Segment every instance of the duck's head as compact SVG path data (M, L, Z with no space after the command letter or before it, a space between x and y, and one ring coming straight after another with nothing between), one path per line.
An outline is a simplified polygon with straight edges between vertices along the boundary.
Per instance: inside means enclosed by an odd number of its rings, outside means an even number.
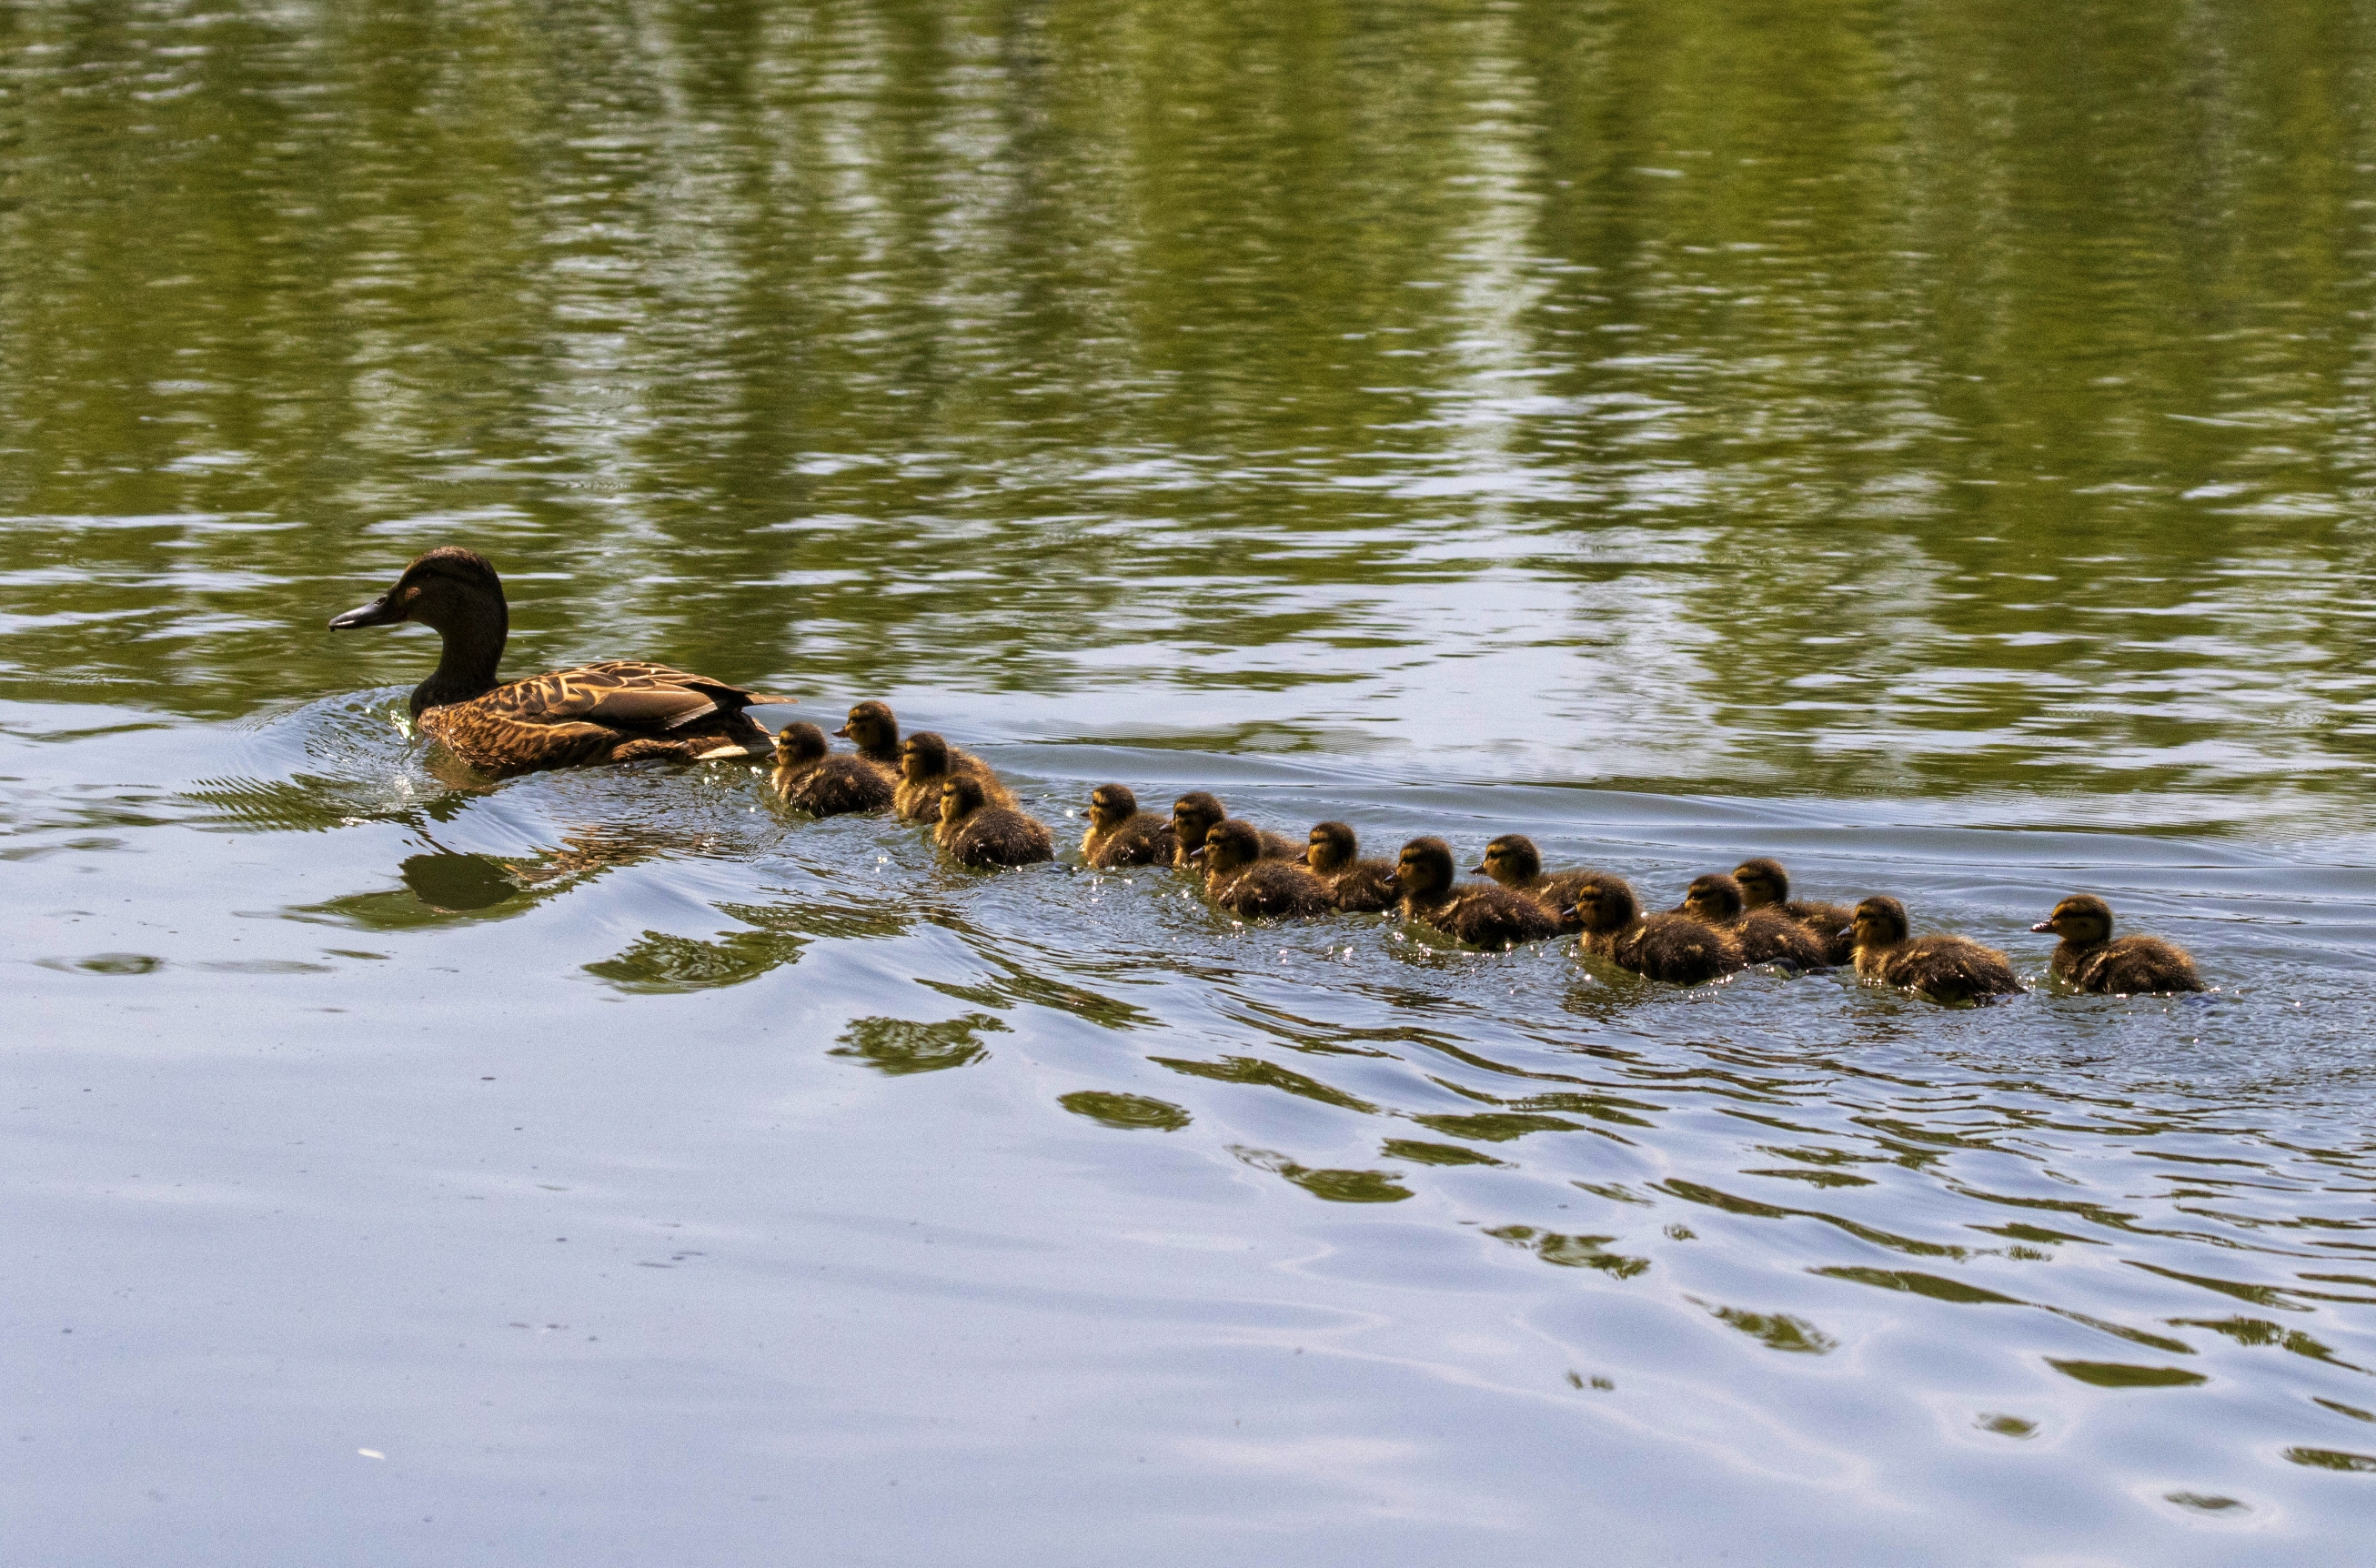
M869 700L857 705L849 710L846 723L835 732L838 736L851 740L861 752L876 752L897 746L899 739L897 723L889 706L879 701Z
M1313 872L1325 874L1336 873L1352 864L1358 854L1358 838L1354 829L1345 823L1331 821L1315 825L1310 831L1304 863Z
M507 630L507 606L499 576L485 557L461 547L447 546L430 551L409 564L394 586L375 599L330 620L329 629L350 629L414 621L445 631L461 629L482 631L492 624L496 630Z
M1450 893L1455 877L1455 861L1448 844L1441 838L1431 836L1409 840L1399 852L1394 881L1397 893L1424 901L1438 900Z
M1258 832L1249 824L1240 820L1226 819L1213 825L1207 831L1201 848L1191 858L1200 858L1209 877L1222 878L1255 862L1260 859L1261 843Z
M1681 911L1700 920L1714 922L1729 921L1740 915L1744 908L1744 890L1736 878L1730 875L1716 873L1697 877L1690 884Z
M1093 827L1099 832L1111 832L1133 817L1138 809L1135 792L1122 784L1109 784L1093 790L1089 802L1089 816Z
M1216 797L1208 792L1195 791L1182 795L1175 801L1172 810L1173 826L1179 843L1192 848L1204 845L1210 828L1226 818L1227 814Z
M900 773L907 781L919 782L948 774L950 767L949 750L944 739L936 732L923 731L910 736L899 746Z
M1873 897L1863 899L1855 907L1850 929L1856 946L1887 947L1906 940L1910 929L1903 903L1893 897Z
M2082 894L2067 897L2059 902L2048 918L2030 928L2037 932L2052 932L2078 946L2093 946L2109 940L2114 919L2108 904L2098 897Z
M1524 835L1511 834L1498 837L1488 845L1479 864L1471 869L1505 886L1523 887L1541 874L1541 858L1531 839Z
M779 765L802 765L825 759L829 749L824 733L817 725L805 721L797 721L784 727L776 737L775 760Z
M1638 901L1630 885L1619 878L1602 876L1590 879L1578 887L1574 912L1587 933L1602 933L1624 931L1638 918Z
M969 775L953 775L944 781L941 791L941 820L945 823L957 822L984 806L987 797L979 779Z
M1741 893L1745 908L1752 909L1788 902L1789 895L1789 880L1786 870L1777 861L1768 858L1758 858L1744 861L1731 873Z

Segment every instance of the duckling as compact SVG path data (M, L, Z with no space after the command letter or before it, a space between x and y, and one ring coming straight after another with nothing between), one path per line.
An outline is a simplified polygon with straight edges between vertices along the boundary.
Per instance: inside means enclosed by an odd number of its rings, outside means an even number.
M1496 837L1487 846L1480 862L1471 871L1490 876L1496 884L1540 901L1561 921L1562 932L1574 932L1582 929L1572 913L1579 889L1598 874L1587 870L1545 873L1538 849L1527 835L1510 834Z
M831 755L822 729L813 723L799 721L785 727L778 735L772 781L790 807L819 816L889 810L894 802L894 785L880 767L852 754Z
M1876 897L1862 899L1853 910L1854 964L1859 977L1886 985L1905 988L1942 1003L1960 1003L2015 994L2023 989L2004 955L1964 937L1943 934L1909 939L1907 916L1902 904L1893 897Z
M940 819L943 783L951 777L969 777L980 780L988 803L1012 810L1016 804L1012 795L980 758L950 745L937 732L921 731L899 742L900 776L895 792L895 808L903 821L930 824Z
M838 737L852 740L856 755L884 770L896 786L899 774L900 754L900 729L890 707L879 701L868 699L850 707L844 725L834 732Z
M1263 854L1262 834L1251 825L1235 819L1226 819L1208 829L1206 842L1194 855L1205 866L1207 898L1217 906L1241 917L1305 918L1325 913L1335 907L1327 885L1304 867Z
M960 862L975 868L1012 867L1051 861L1053 857L1051 836L1044 825L1009 805L992 802L980 777L960 773L945 777L941 785L939 821L934 832L935 842Z
M1748 964L1777 963L1800 970L1827 968L1824 944L1810 930L1777 909L1746 909L1742 886L1733 876L1717 873L1700 876L1691 883L1680 912L1732 932L1740 941Z
M1175 865L1189 870L1194 852L1202 847L1211 827L1229 816L1218 799L1209 792L1196 791L1181 796L1174 803L1172 820L1175 840ZM1303 849L1277 833L1258 829L1262 860L1301 860Z
M2113 915L2104 899L2083 894L2063 898L2046 920L2031 927L2034 932L2058 933L2061 938L2050 962L2050 974L2086 992L2127 995L2196 992L2205 989L2189 955L2174 944L2155 937L2133 935L2112 940Z
M1789 897L1790 882L1787 872L1777 860L1757 857L1743 862L1731 873L1741 888L1746 907L1752 910L1774 907L1811 930L1824 946L1826 963L1835 965L1849 963L1852 957L1851 910L1846 906L1817 900L1794 900Z
M1348 824L1331 821L1315 825L1311 830L1302 863L1327 886L1336 909L1353 912L1376 912L1394 907L1398 897L1394 885L1394 868L1382 861L1359 859L1357 834Z
M1597 875L1579 887L1574 914L1583 932L1581 950L1610 960L1621 968L1656 980L1686 985L1703 983L1744 968L1749 962L1734 932L1685 915L1666 912L1643 916L1634 890L1622 877Z
M768 754L768 733L743 709L790 701L644 660L601 662L499 684L495 676L508 636L508 606L499 576L485 557L466 549L445 545L416 558L386 593L329 621L334 631L415 621L438 630L444 646L438 667L411 695L410 711L418 727L475 769L497 775L651 758L684 761Z
M1089 803L1090 825L1080 846L1087 863L1099 869L1170 863L1176 860L1176 844L1171 823L1153 814L1139 812L1135 793L1122 784L1108 784L1093 790Z
M1495 949L1559 936L1561 921L1534 899L1491 884L1454 887L1455 863L1446 841L1432 836L1412 839L1401 849L1394 880L1405 919L1432 925L1466 943Z

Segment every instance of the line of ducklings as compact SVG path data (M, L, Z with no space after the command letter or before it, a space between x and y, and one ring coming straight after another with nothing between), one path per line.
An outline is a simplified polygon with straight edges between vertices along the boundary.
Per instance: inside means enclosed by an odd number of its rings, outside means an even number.
M1959 935L1911 936L1906 908L1894 897L1867 897L1854 907L1793 897L1786 868L1765 857L1693 880L1678 909L1646 912L1624 878L1592 870L1546 872L1532 840L1516 833L1494 838L1473 871L1490 880L1460 885L1451 847L1435 836L1410 839L1394 863L1361 858L1355 829L1337 821L1314 825L1302 843L1230 816L1214 794L1194 790L1175 800L1170 818L1140 810L1132 790L1116 782L1092 790L1081 855L1091 869L1170 866L1201 875L1207 901L1240 917L1280 919L1392 910L1474 946L1493 949L1574 935L1584 951L1653 980L1695 985L1757 965L1800 972L1851 964L1860 978L1948 1003L1984 1002L2025 990L2004 954ZM932 825L937 844L963 865L1003 869L1052 861L1051 830L1025 813L986 764L930 731L903 737L890 707L871 700L853 707L838 734L855 749L835 754L818 725L796 721L778 735L771 779L790 807L818 816L889 811L907 822ZM2188 954L2158 937L2112 935L2112 912L2101 898L2083 894L2065 898L2033 931L2059 935L2049 973L2077 991L2115 994L2187 993L2205 989Z

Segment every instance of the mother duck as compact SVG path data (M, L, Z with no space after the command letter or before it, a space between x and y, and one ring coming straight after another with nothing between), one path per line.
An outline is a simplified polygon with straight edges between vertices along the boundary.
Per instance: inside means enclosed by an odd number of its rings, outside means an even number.
M410 695L410 713L422 731L441 741L466 763L482 771L502 774L654 758L686 761L770 753L773 740L744 708L788 702L650 661L606 661L499 684L495 673L509 634L507 604L499 577L487 559L467 549L446 545L414 559L386 593L328 622L334 631L415 621L439 631L444 647L437 669Z

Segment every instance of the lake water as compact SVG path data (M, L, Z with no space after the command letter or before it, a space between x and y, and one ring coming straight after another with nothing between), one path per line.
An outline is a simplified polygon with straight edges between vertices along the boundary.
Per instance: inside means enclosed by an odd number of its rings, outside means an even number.
M6 893L6 1555L22 1563L1846 1562L2335 1562L2376 1547L2375 1006L2376 6L1731 3L526 5L53 5L0 10L0 876ZM740 765L472 779L398 723L430 635L323 629L435 542L488 552L512 594L511 672L643 656L786 692L829 729L861 696L980 749L1067 839L1094 784L1210 790L1266 826L1350 819L1372 854L1433 831L1467 854L1508 830L1672 900L1691 875L1770 852L1815 897L1900 896L1918 922L2003 946L2037 991L1979 1011L1764 971L1689 992L1631 981L1554 944L1487 956L1368 917L1243 927L1167 873L965 874L885 821L795 819ZM2215 990L2180 1000L2058 996L2029 924L2077 888L2192 948Z

